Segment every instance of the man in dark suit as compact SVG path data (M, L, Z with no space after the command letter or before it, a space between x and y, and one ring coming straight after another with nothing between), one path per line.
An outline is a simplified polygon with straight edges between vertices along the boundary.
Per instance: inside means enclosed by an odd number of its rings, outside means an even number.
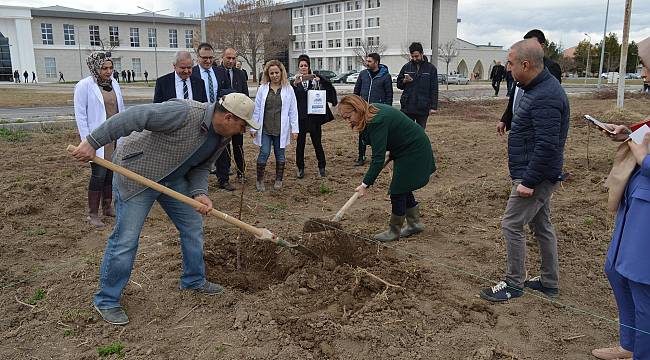
M174 98L181 99L189 99L201 102L207 102L206 94L203 82L200 78L192 77L192 54L186 51L177 51L173 65L175 71L165 75L157 79L154 94L154 103L160 103Z
M245 166L243 147L243 135L239 134L232 137L231 141L232 145L232 151L224 151L217 161L217 170L216 174L220 183L229 183L229 179L231 160L230 154L233 154L237 168L237 179L241 184L244 180ZM237 53L235 49L231 48L226 48L222 54L222 65L218 68L223 70L226 75L228 84L227 85L232 92L241 93L249 96L248 88L245 73L236 67L237 61Z
M214 50L211 44L207 43L201 43L197 48L197 55L198 65L194 66L191 76L202 81L206 95L206 102L214 103L220 98L231 91L228 90L230 86L224 69L214 65L215 56L214 55ZM219 161L215 162L216 168L212 169L212 173L217 173L219 187L228 191L236 190L229 182L227 175L228 168L225 169L226 177L219 177L218 174L224 170L219 168ZM227 149L224 153L228 151Z
M503 79L505 75L505 68L501 63L500 61L497 61L490 74L490 78L492 81L492 86L495 91L495 95L493 96L497 97L500 89L500 84Z

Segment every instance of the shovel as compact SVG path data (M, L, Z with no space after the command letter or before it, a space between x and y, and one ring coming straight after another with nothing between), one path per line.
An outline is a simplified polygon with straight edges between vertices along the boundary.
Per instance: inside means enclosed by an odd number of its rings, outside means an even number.
M279 246L284 247L298 251L310 257L319 258L314 252L300 244L293 244L275 235L266 228L258 228L253 226L227 214L214 209L208 213L226 222L252 234L257 238L261 240L267 240ZM129 170L104 159L95 156L92 160L92 162L122 175L130 179L171 197L195 208L203 206L203 204L189 197L144 177ZM67 151L72 152L77 148L72 145L68 145Z

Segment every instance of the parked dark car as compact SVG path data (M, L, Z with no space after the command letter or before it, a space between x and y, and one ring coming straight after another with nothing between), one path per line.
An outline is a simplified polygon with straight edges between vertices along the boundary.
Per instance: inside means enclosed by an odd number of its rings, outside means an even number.
M338 75L331 79L330 78L330 82L335 83L345 83L348 76L352 74L356 73L356 71L348 71Z
M331 81L331 79L337 76L335 72L328 70L314 70L313 73L318 76L323 77L329 81Z
M437 80L438 84L446 84L447 82L447 75L445 74L437 74L438 78Z

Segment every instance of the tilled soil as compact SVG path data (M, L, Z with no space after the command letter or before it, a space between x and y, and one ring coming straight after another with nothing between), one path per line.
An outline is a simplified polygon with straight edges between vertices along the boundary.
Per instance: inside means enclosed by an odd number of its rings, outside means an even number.
M95 313L90 302L98 282L98 270L112 219L105 230L92 230L84 220L89 167L74 161L65 151L66 144L79 142L75 132L33 134L24 142L0 141L3 162L0 183L0 300L0 359L95 359L101 347L120 342L127 358L139 359L539 359L590 359L590 349L617 342L616 308L602 266L614 220L606 210L606 192L603 187L616 147L579 119L585 113L616 120L637 120L650 108L648 98L626 100L627 112L613 112L614 99L572 98L572 124L566 150L565 168L572 176L555 192L551 206L560 244L561 298L555 303L532 293L498 306L478 298L478 291L502 278L505 267L505 246L500 233L500 220L510 189L507 171L506 138L495 136L495 125L505 104L503 100L446 104L427 127L439 168L428 186L416 192L426 228L424 233L383 247L369 240L386 226L391 206L385 198L390 169L386 169L368 197L357 201L342 222L321 228L308 220L330 220L360 182L366 167L353 167L357 138L340 119L324 126L324 143L328 160L328 178L319 180L311 145L307 145L306 178L296 180L292 148L287 149L289 161L282 191L254 192L252 170L240 205L240 184L234 193L212 190L210 195L217 209L238 217L241 204L241 219L312 249L322 258L314 259L254 238L211 217L205 220L205 255L208 278L227 287L225 295L204 296L178 289L181 261L177 230L158 206L153 209L142 232L137 260L122 301L132 321L125 327L108 326ZM535 240L530 238L528 268L531 277L538 273L539 261ZM254 164L257 148L246 140L247 163ZM267 179L273 178L274 162L267 167Z

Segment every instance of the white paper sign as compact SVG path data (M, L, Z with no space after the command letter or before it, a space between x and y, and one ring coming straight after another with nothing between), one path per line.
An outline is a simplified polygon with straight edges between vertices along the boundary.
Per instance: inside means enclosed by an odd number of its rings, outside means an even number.
M643 141L644 137L646 133L650 132L650 127L647 126L649 125L644 124L644 125L635 131L630 134L629 137L637 144L641 144Z
M327 104L326 99L326 90L309 90L307 96L308 94L308 102L307 106L308 114L326 114L326 108Z

